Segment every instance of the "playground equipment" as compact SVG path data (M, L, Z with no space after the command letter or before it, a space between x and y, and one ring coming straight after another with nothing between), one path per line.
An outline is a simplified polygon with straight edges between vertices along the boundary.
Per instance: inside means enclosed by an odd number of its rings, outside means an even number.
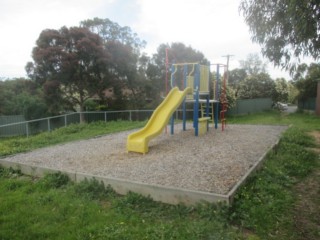
M222 65L217 63L217 75L214 87L214 98L210 99L209 77L210 69L210 65L201 65L198 63L180 63L171 65L171 76L170 83L172 88L162 103L156 108L146 126L140 130L129 135L127 139L127 151L130 152L147 153L149 149L148 147L149 141L159 135L168 123L170 119L171 131L172 135L174 132L174 119L173 114L182 102L182 110L183 130L186 131L186 106L189 102L193 104L193 126L195 133L195 137L206 133L209 128L209 120L212 119L217 130L218 125L219 98L222 104L222 109L220 112L220 117L222 124L222 129L223 131L226 125L225 113L227 109L226 91L226 77L224 77L224 83L221 92L221 97L219 92L220 76L219 69ZM211 118L209 111L211 104L212 108ZM182 91L178 90L180 89L185 89ZM199 112L201 111L201 118Z
M160 134L165 126L166 126L168 122L170 117L179 106L184 99L187 93L191 91L191 89L187 88L183 91L179 91L178 87L172 88L172 89L164 100L157 108L153 113L151 117L145 127L138 131L129 135L127 139L127 151L130 151L142 153L148 153L148 144L150 140Z
M172 64L171 69L171 86L176 86L180 84L180 88L186 86L191 88L192 92L186 96L186 99L183 103L182 108L183 130L186 130L186 106L189 102L193 104L193 126L195 130L195 136L200 135L208 131L210 116L209 112L210 104L216 105L218 108L218 99L210 99L209 76L210 66L206 65L201 65L198 63L183 63L179 64ZM171 121L171 134L175 133L174 132L174 119L172 116ZM218 120L218 116L214 116L214 120L217 128ZM180 73L181 80L179 83L178 79L179 77L177 73ZM201 118L199 118L199 111L202 110ZM199 127L201 127L201 131L199 133ZM202 106L199 104L203 104Z

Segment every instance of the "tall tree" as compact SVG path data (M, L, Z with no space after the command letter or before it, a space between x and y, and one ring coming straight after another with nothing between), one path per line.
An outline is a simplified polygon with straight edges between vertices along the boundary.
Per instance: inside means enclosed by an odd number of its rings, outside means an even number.
M283 78L279 78L275 80L275 90L272 98L274 102L284 102L284 103L288 102L289 98L289 94L290 88L288 82Z
M36 43L36 47L33 49L32 56L34 61L27 64L26 69L29 76L44 87L47 98L47 102L51 107L51 111L56 113L60 111L62 106L74 107L78 105L80 108L80 112L84 110L84 102L93 95L104 90L108 84L108 78L109 74L107 66L109 63L110 57L104 48L103 43L99 35L91 32L85 28L73 27L69 28L63 27L59 30L55 30L49 29L42 31Z
M204 54L199 51L192 48L191 46L187 46L179 42L169 44L161 44L157 49L157 53L153 55L150 63L148 69L148 77L150 77L154 83L155 88L156 86L155 92L161 93L160 92L165 90L166 68L166 56L169 64L176 63L194 63L207 64L210 62L205 58Z
M29 80L21 78L16 79L9 79L5 81L0 81L0 115L24 115L27 120L44 117L47 115L47 108L43 96L43 92L38 88L37 84Z
M277 66L281 66L289 70L293 73L297 65L301 57L310 56L315 59L319 59L320 49L320 26L319 22L320 16L320 2L317 0L295 1L285 0L270 1L262 0L242 0L239 9L243 14L252 34L252 41L259 43L262 47L262 54Z
M239 88L237 97L240 99L265 98L268 97L273 97L275 84L274 82L268 74L264 73L259 74L247 76L244 81L242 81Z
M247 56L246 60L241 60L240 63L241 69L243 69L246 71L247 75L255 75L261 73L266 73L267 64L261 60L258 54L256 53L252 53Z
M146 42L139 39L138 35L131 30L130 27L125 26L123 27L118 24L108 19L93 18L95 19L89 19L81 22L81 26L87 28L92 32L97 33L102 39L106 49L110 55L112 72L114 73L112 85L114 89L114 93L117 101L112 103L115 104L120 108L124 109L128 103L131 108L141 108L145 103L146 94L144 86L148 83L145 82L145 68L139 68L140 62L143 61L144 55L141 55L141 49L145 47Z
M317 94L317 82L320 78L320 64L313 63L308 66L304 65L300 68L301 72L298 74L296 74L295 83L295 85L299 91L298 98L298 100L306 100L309 98L315 98Z
M144 40L139 39L138 35L136 33L132 32L131 28L127 26L122 27L117 23L111 21L110 19L106 18L107 19L93 18L95 19L90 19L82 21L80 24L81 27L85 27L87 28L92 32L97 34L103 39L104 43L108 42L109 41L116 41L121 43L125 45L129 45L139 53L140 49L145 47L146 43Z
M239 85L240 82L244 80L247 76L246 70L241 68L235 68L237 69L230 70L228 74L228 84L232 86L234 88L238 85Z

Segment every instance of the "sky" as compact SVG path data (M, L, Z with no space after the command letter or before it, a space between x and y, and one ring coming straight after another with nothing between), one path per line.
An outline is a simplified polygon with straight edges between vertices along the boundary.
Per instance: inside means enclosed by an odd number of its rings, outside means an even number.
M157 47L164 43L181 42L203 53L206 58L212 63L221 63L226 64L226 55L232 55L229 64L229 70L239 67L239 61L247 58L248 54L256 53L260 54L260 46L252 43L249 29L238 9L240 0L27 0L0 0L0 79L26 77L25 66L27 62L32 61L31 52L42 30L49 29L59 29L63 26L71 27L78 26L81 21L96 17L104 19L108 18L122 26L128 26L143 40L147 42L146 48L142 50L150 56L157 52ZM267 70L272 78L284 77L289 81L290 75L269 63ZM260 56L263 61L268 61Z

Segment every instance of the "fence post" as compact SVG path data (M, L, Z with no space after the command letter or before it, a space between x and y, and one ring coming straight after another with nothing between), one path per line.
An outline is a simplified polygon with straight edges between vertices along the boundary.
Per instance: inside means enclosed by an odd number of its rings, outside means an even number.
M47 119L48 127L48 132L52 131L51 130L50 125L50 118Z
M130 109L129 114L129 121L132 121L132 114L131 116L132 112Z
M105 121L106 123L107 121L107 112L105 110L105 117L104 115Z
M26 122L26 133L27 137L29 137L29 133L28 122Z

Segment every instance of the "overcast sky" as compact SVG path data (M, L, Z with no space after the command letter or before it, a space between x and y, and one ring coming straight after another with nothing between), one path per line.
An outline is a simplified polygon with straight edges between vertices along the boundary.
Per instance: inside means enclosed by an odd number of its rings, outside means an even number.
M260 53L260 46L251 42L248 28L238 10L240 0L0 0L0 78L27 77L24 68L28 61L32 61L31 52L42 30L47 29L59 29L63 26L79 26L80 21L96 17L103 18L108 18L122 26L129 26L141 39L146 41L147 45L144 51L150 56L155 53L158 46L163 43L181 42L188 46L200 51L213 63L226 63L226 58L222 57L228 54L234 55L230 60L230 70L239 67L239 60L245 60L249 53ZM290 78L287 73L269 64L267 70L273 78L281 77Z

